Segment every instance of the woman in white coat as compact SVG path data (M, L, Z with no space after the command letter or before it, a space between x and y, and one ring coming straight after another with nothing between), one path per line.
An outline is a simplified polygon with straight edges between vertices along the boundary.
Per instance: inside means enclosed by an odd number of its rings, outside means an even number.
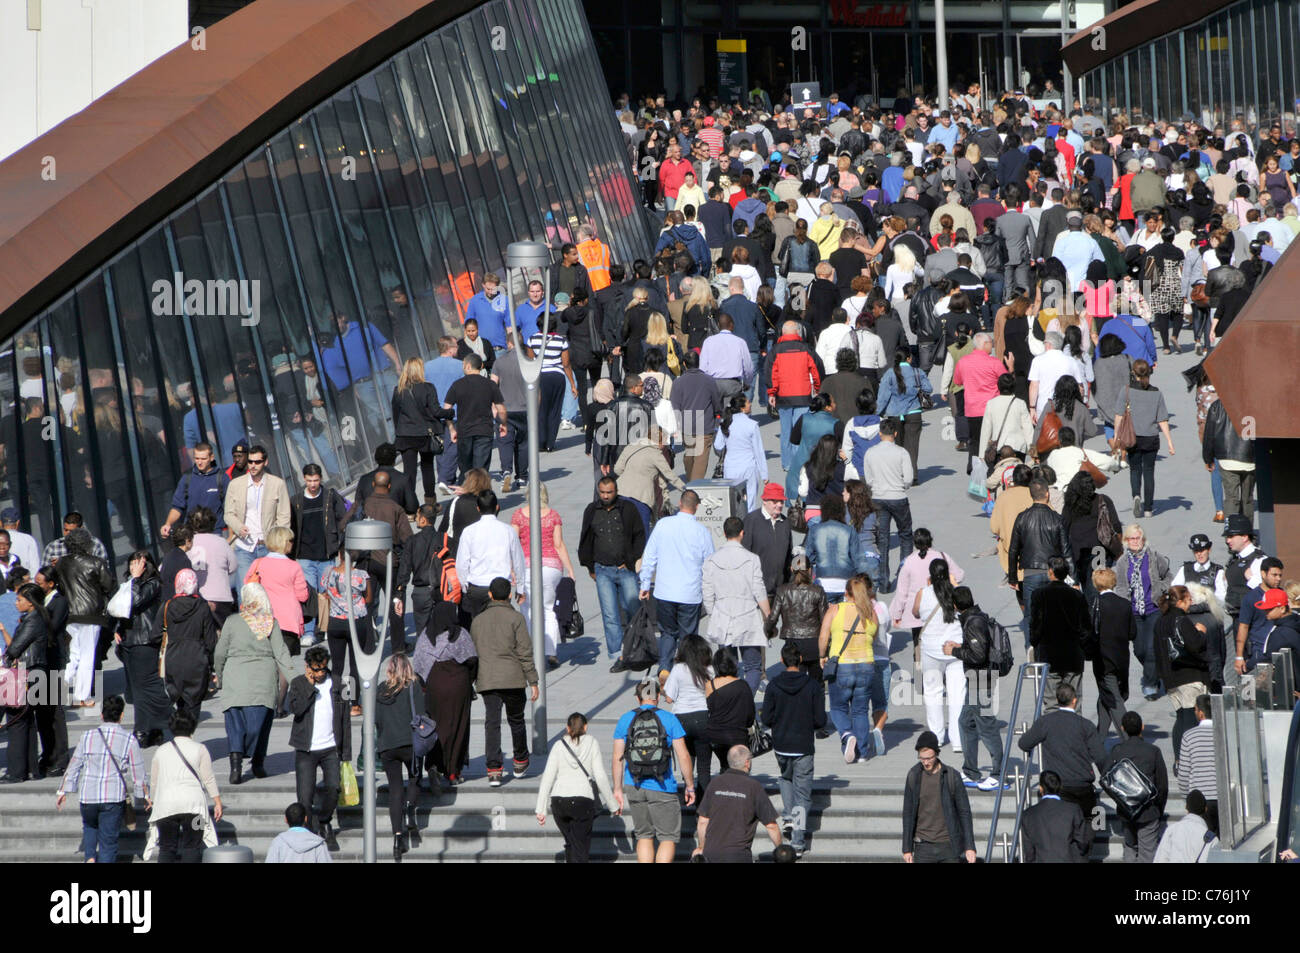
M929 566L930 584L916 594L911 608L914 615L923 620L920 642L925 707L927 728L935 733L941 745L951 739L954 753L960 753L959 713L966 700L964 669L961 660L945 654L943 648L945 642L962 642L962 631L954 600L954 590L947 561L941 558L932 561ZM945 692L947 697L947 723L943 720Z
M200 863L204 848L218 844L214 824L222 818L222 804L210 756L205 746L192 739L197 720L188 712L180 709L171 716L169 727L174 737L169 743L159 746L150 767L150 831L143 857L148 861L157 853L160 863ZM214 802L214 811L209 815L208 798Z
M769 478L765 451L757 422L749 417L751 402L741 393L730 398L715 439L715 449L720 453L726 452L722 462L724 478L728 480L742 479L746 481L747 500L750 512L761 506L761 490Z
M586 733L587 717L581 713L572 713L567 720L566 733L551 749L540 784L535 812L540 827L545 825L548 810L553 816L564 837L566 863L588 863L593 820L599 808L597 795L615 817L622 812L613 795L610 780L597 740Z

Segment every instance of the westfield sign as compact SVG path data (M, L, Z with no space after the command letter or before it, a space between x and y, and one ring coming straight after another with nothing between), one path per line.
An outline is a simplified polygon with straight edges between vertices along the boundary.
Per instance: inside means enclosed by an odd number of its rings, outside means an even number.
M865 3L860 0L831 0L831 21L836 26L865 27L901 27L907 24L909 4L904 3Z

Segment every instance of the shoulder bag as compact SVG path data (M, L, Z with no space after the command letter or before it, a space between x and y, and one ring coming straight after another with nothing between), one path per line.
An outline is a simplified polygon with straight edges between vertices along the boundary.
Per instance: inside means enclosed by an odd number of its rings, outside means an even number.
M560 741L568 751L590 784L592 794L592 798L598 806L602 803L602 797L597 783L583 764L576 751L568 742L565 738Z
M1157 799L1158 793L1152 781L1129 759L1125 758L1116 762L1100 779L1100 786L1113 799L1120 814L1131 821Z
M1035 446L1036 456L1041 460L1060 446L1059 432L1062 426L1061 419L1054 409L1049 409L1041 419L1041 426L1039 436Z
M989 472L991 472L996 464L1001 446L1001 440L1012 411L1012 403L1008 404L996 438L990 441L983 453L983 459Z
M426 714L417 710L414 693L414 681L408 688L408 698L411 710L411 721L413 758L417 764L422 763L424 758L433 750L439 739L436 722Z
M1086 473L1093 478L1095 486L1098 490L1105 486L1109 480L1108 476L1085 456L1080 468L1081 471Z
M918 402L922 410L931 410L934 406L934 402L931 394L921 389L920 378L922 373L919 368L913 367L914 377L914 382L917 388L917 396Z
M849 642L853 636L861 619L859 614L845 636L839 651L828 658L822 670L822 680L828 682L834 680L836 676L840 657L847 648Z
M195 769L184 756L176 742L174 737L170 743L182 762L198 783L206 798L206 789L201 778ZM205 808L208 823L211 823L211 816Z
M1116 526L1112 522L1109 508L1105 497L1098 496L1098 512L1096 526L1097 541L1112 559L1118 558L1122 553L1122 541Z
M126 796L123 803L124 810L123 817L123 824L129 831L137 828L138 820L134 802L133 787L128 782L122 769L112 752L108 740L101 729L97 727L96 731L105 745L106 751L110 760L113 764L123 784L124 792L130 791Z
M1111 442L1112 450L1128 450L1136 444L1136 437L1129 399L1130 387L1126 387L1124 407L1123 413L1117 416L1114 428L1114 436Z

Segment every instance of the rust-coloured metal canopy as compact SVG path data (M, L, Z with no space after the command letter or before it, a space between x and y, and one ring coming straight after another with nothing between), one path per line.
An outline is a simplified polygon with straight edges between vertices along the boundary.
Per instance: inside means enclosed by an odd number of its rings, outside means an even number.
M480 5L481 0L259 0L207 29L200 50L191 42L177 47L0 164L0 336L11 334L119 249L237 164L243 157L321 101L422 36Z
M1062 48L1062 55L1072 74L1077 76L1107 63L1119 56L1155 39L1194 23L1231 4L1237 0L1135 0L1074 35Z

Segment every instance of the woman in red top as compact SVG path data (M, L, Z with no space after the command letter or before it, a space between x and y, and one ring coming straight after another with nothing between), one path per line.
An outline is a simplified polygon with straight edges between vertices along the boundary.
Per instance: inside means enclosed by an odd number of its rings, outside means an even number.
M553 667L559 664L556 653L559 639L559 628L554 609L557 586L563 575L574 576L571 560L562 535L562 521L559 512L549 507L548 494L545 484L540 484L540 499L542 581L546 653L548 665ZM529 508L526 503L513 513L511 524L518 533L525 556L530 562L530 570L524 590L526 596L531 582L530 522ZM526 604L522 610L526 620L531 623L530 607Z
M1124 174L1120 178L1118 185L1121 201L1118 216L1119 220L1131 234L1135 226L1135 213L1132 206L1131 193L1131 182L1140 169L1140 162L1136 159L1131 158L1126 162Z

